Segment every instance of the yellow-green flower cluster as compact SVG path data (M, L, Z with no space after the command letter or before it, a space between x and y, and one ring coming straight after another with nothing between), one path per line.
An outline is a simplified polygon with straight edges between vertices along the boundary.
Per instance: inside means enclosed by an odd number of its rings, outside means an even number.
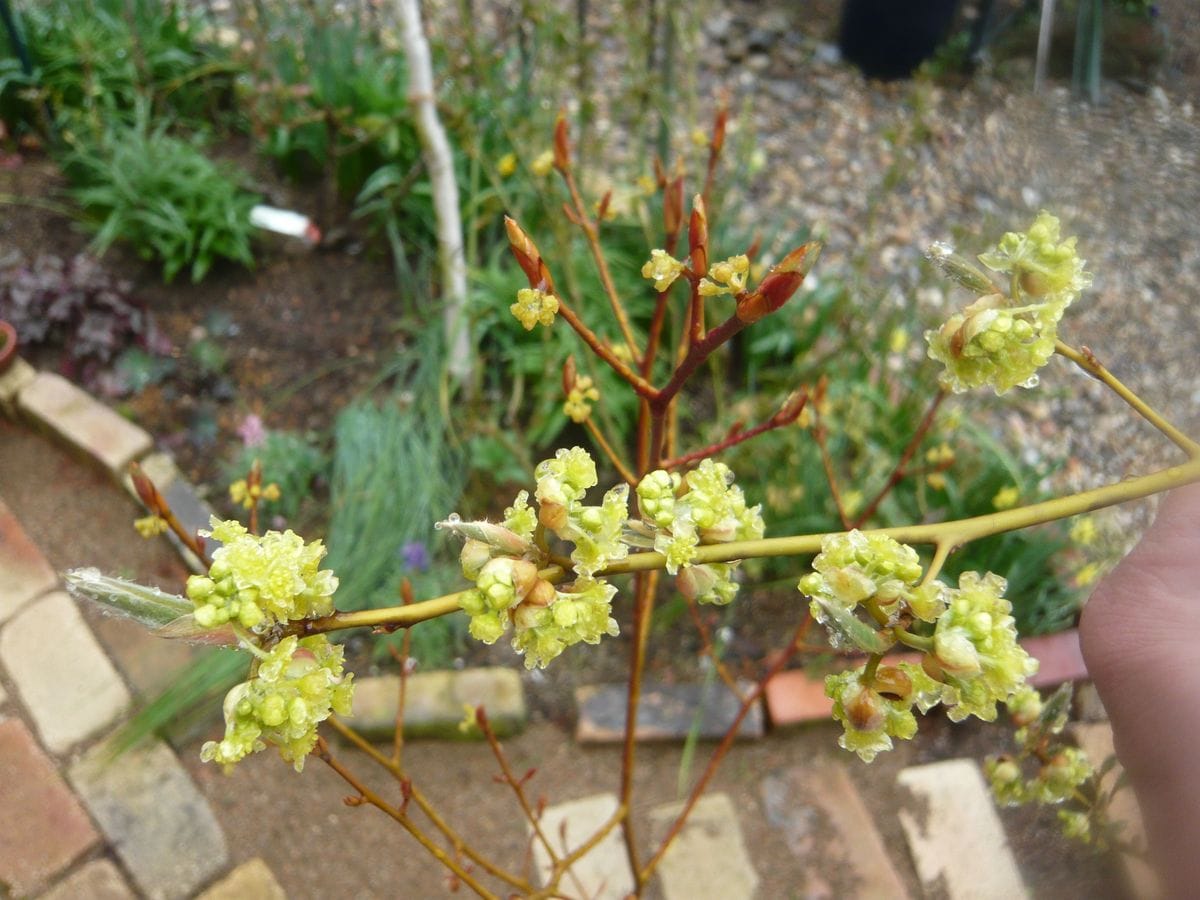
M738 294L745 289L750 267L749 259L746 255L740 254L714 264L710 268L707 277L701 279L698 290L702 296L715 296L725 294Z
M925 622L934 622L945 607L942 585L936 581L922 585L922 566L915 550L884 535L853 530L844 534L830 535L824 539L821 551L812 563L814 571L801 578L798 585L800 591L811 598L810 610L814 618L829 629L831 641L836 647L854 646L871 653L876 651L875 632L866 633L854 623L866 625L853 614L858 606L866 603L896 621L903 613Z
M1036 384L1036 372L1054 352L1058 323L1067 307L1091 281L1075 249L1075 239L1060 240L1060 221L1043 211L1027 232L1008 232L993 251L980 255L980 260L993 271L1009 276L1009 293L1000 293L982 273L955 279L987 292L951 318L939 329L926 332L930 357L944 364L943 384L957 392L987 384L1001 394L1018 385L1029 386ZM942 247L937 254L943 268L951 253ZM959 260L963 269L972 268L963 260Z
M339 581L330 571L317 568L326 551L320 540L308 543L290 530L284 532L270 531L261 536L250 534L239 522L214 519L207 534L224 545L215 551L208 574L189 577L186 592L195 605L194 618L202 627L217 627L233 621L245 628L261 630L276 623L330 614L333 610L333 595Z
M665 251L661 249L652 249L651 254L651 259L644 264L641 271L643 277L654 282L655 290L660 293L666 292L682 272L684 268L683 262L677 260Z
M618 624L611 615L611 602L617 589L601 579L579 578L567 591L557 591L552 602L547 606L525 605L514 616L515 633L513 648L524 655L526 668L543 668L568 647L577 643L598 644L603 636L616 636L619 632Z
M563 409L565 415L576 423L583 423L590 417L592 410L592 403L599 400L600 394L591 376L580 376L575 382L568 393Z
M524 288L518 291L517 300L510 307L511 314L518 320L525 330L530 331L539 323L545 326L551 326L559 309L559 301L555 295L538 289Z
M537 511L529 505L527 492L522 491L506 511L503 525L461 522L456 516L438 525L466 536L461 558L464 575L476 583L474 589L462 593L459 604L470 617L469 632L478 639L491 644L513 628L512 647L524 655L527 667L542 667L573 643L597 643L603 635L616 635L617 624L611 615L611 601L616 589L594 576L605 566L628 555L628 547L621 538L628 519L628 485L615 486L605 494L600 505L585 505L585 493L597 484L595 463L586 451L577 447L561 450L535 467ZM574 544L570 557L577 579L559 589L539 576L538 560L546 561L542 550L532 541L539 525L560 539Z
M222 740L204 743L200 759L218 763L228 770L245 756L273 743L284 760L291 762L298 772L316 743L316 726L334 713L347 715L351 712L352 674L343 672L343 652L341 647L330 643L323 634L301 640L294 636L286 637L260 659L252 677L229 691L224 704L226 731Z
M1023 686L1026 678L1036 673L1038 665L1018 643L1011 603L1003 596L1006 580L992 573L965 572L960 576L958 589L947 590L947 610L938 618L933 638L931 665L941 672L944 680L954 691L945 699L951 721L960 721L971 715L992 722L997 716L996 703L1008 700Z
M832 716L844 726L839 745L844 749L857 753L864 762L871 762L879 752L892 749L894 738L905 740L912 738L917 729L914 707L923 713L940 700L941 686L918 666L910 663L902 663L893 667L881 667L867 683L864 667L826 676L824 693L834 701Z
M1086 808L1060 809L1058 817L1066 836L1085 842L1104 839L1104 810L1091 799L1100 797L1096 790L1080 791L1096 774L1085 753L1078 748L1064 745L1055 737L1062 733L1068 720L1072 694L1071 685L1065 684L1045 701L1035 689L1027 686L1018 690L1006 702L1010 718L1017 727L1014 735L1018 748L1016 755L1007 754L985 761L985 771L998 804L1012 806L1033 803L1056 805L1081 801Z
M733 481L733 473L725 464L706 459L684 476L662 470L653 471L643 478L636 488L645 528L652 537L654 549L665 555L667 572L677 576L677 585L685 596L707 603L724 604L732 600L737 590L734 574L736 563L716 563L692 567L699 545L760 539L765 531L760 506L747 507L743 492Z
M811 614L826 627L834 647L851 647L872 654L876 661L900 641L925 652L920 667L882 667L872 675L870 665L857 673L842 673L827 679L827 693L835 702L835 715L847 729L841 744L868 759L891 745L891 737L910 737L916 725L909 722L914 706L924 713L941 702L954 722L973 715L990 722L996 718L996 702L1006 702L1025 723L1044 718L1039 694L1025 687L1025 679L1037 671L1037 663L1019 646L1009 601L1004 598L1005 580L993 574L963 573L956 589L924 576L917 552L885 535L855 531L827 536L809 574L802 577L797 587L811 599Z

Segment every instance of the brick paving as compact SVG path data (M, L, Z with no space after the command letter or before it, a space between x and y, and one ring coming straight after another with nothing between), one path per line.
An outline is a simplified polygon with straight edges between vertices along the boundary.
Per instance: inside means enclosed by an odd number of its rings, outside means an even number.
M0 896L18 898L40 896L45 900L120 900L137 897L176 900L210 889L206 897L278 900L284 896L271 871L258 859L229 872L229 849L214 813L172 749L161 742L140 746L109 766L102 740L129 708L131 691L46 559L0 497L0 738ZM130 461L144 457L153 448L150 436L57 375L35 373L21 362L0 377L0 413L25 418L118 479ZM159 479L176 471L169 457L154 453L145 464Z

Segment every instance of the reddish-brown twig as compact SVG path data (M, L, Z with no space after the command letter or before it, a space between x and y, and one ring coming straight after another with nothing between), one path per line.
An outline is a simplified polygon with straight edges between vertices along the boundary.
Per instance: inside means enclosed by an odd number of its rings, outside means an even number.
M756 684L753 690L743 699L738 712L720 743L711 756L705 769L693 787L679 815L673 823L652 857L638 873L638 884L645 884L675 839L682 830L692 810L735 741L740 725L753 706L763 694L768 681L782 670L794 655L808 628L807 615L797 629L787 647L780 653L778 658Z
M463 855L492 875L518 889L528 891L530 887L528 881L510 873L492 862L470 846L437 811L430 801L407 777L402 767L396 764L355 731L335 716L326 721L344 739L390 773L400 783L407 783L407 797L415 803L450 844L456 853Z
M827 431L818 416L811 429L812 436L819 449L823 467L834 503L843 528L849 530L851 526L841 493L827 441Z
M664 469L670 469L691 464L715 455L764 433L794 423L807 404L807 393L798 393L789 398L784 407L767 421L748 430L740 429L733 430L721 441L684 455L660 462L659 466Z
M859 528L873 516L882 502L907 474L907 467L934 422L937 412L947 395L947 390L939 388L887 480L882 488L855 519L850 527Z
M459 880L482 897L499 900L498 896L486 888L477 880L455 859L425 834L411 819L403 809L391 805L367 786L335 758L324 738L318 737L315 754L346 782L361 798L389 816L398 823Z
M741 696L737 681L724 662L716 652L711 636L711 632L700 611L698 603L688 596L687 603L692 620L701 640L701 652L711 660L718 674L729 689L737 696Z

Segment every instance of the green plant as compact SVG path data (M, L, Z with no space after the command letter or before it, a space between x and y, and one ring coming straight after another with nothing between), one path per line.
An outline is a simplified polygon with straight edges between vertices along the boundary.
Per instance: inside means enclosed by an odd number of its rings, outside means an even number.
M640 334L615 284L602 241L576 180L566 123L559 120L553 162L572 199L564 214L585 235L616 329L606 340L582 317L578 294L557 275L531 235L511 218L505 223L510 248L529 285L518 290L509 311L524 328L566 328L637 397L631 447L620 446L596 420L609 399L569 361L561 374L568 415L585 429L616 475L603 493L597 461L582 446L562 447L534 467L529 490L518 491L496 521L448 515L437 527L464 540L458 562L468 586L451 594L381 609L330 612L335 576L317 566L325 550L290 533L252 534L236 521L213 522L216 549L205 574L189 578L186 600L84 572L69 576L76 588L178 636L235 642L252 656L249 675L228 697L225 738L206 745L203 756L228 766L269 742L299 768L309 750L344 780L357 798L389 815L481 897L510 892L549 897L564 890L572 864L617 828L623 836L633 893L640 895L732 745L741 721L775 675L798 653L835 651L854 660L825 679L844 747L866 760L917 733L917 717L940 708L951 721L995 721L1003 704L1018 729L1019 754L992 767L992 784L1003 799L1065 805L1060 817L1069 833L1101 844L1117 841L1093 767L1080 752L1061 744L1066 694L1044 699L1024 682L1038 667L1019 642L1007 580L989 567L947 579L947 564L960 547L1200 480L1200 447L1119 381L1089 350L1076 350L1058 337L1059 321L1090 281L1073 239L1060 236L1058 220L1043 212L1026 231L1007 233L977 266L940 245L931 249L931 262L973 299L943 325L925 333L930 357L943 365L923 414L882 484L854 511L831 463L832 426L869 435L848 397L839 397L827 379L794 387L766 416L711 440L680 412L685 392L717 352L794 301L820 249L811 241L789 251L768 272L754 273L748 252L712 246L704 193L695 194L685 223L680 195L665 193L663 224L640 271L655 291L650 326ZM414 782L402 755L401 719L391 756L373 747L338 718L349 704L340 653L324 641L326 635L364 626L394 632L464 611L471 636L490 644L507 635L529 668L544 667L566 651L616 636L615 598L633 614L619 805L609 820L567 853L552 845L481 708L469 711L463 727L483 733L529 828L552 861L540 892L527 878L488 859L455 831ZM1022 503L1022 484L1005 485L990 498L993 511L953 519L920 512L904 524L875 528L876 518L907 479L950 493L946 450L934 446L923 470L911 466L948 396L986 385L998 395L1035 387L1038 369L1057 354L1108 389L1186 454L1181 464L1067 496ZM797 585L804 606L753 690L741 690L698 613L695 624L714 668L741 701L740 712L710 758L664 838L646 853L633 822L637 722L652 618L665 571L690 608L731 605L741 592L744 564L753 559L812 558ZM829 531L764 537L765 519L718 455L797 426L811 431L841 525ZM394 777L401 800L394 802L362 781L316 732L323 721ZM134 475L138 492L155 520L203 553L194 536L184 534L154 486ZM370 528L387 527L384 501L351 485L345 497ZM670 307L682 319L676 346L663 326ZM405 489L427 479L425 469L390 480ZM342 561L344 575L358 580L365 558ZM822 625L829 647L808 643L811 623ZM411 424L377 429L393 443ZM373 576L349 593L351 602L372 591ZM888 660L901 649L915 653L920 662ZM880 400L866 397L867 415L879 415ZM367 408L370 422L389 410Z
M193 281L199 281L219 258L252 266L250 211L257 199L241 187L246 177L230 165L213 162L204 154L199 136L186 139L169 134L166 122L151 126L148 111L142 106L133 124L110 123L96 142L81 139L64 158L64 168L73 185L71 194L95 224L94 246L101 254L117 241L127 242L140 256L162 263L164 279L168 281L187 267Z
M261 512L268 517L277 515L290 522L296 519L304 502L311 493L315 479L325 476L329 467L327 455L319 449L309 437L295 432L270 430L257 439L246 443L224 467L224 480L229 483L244 479L257 460L267 482L277 485L279 496L274 499L264 499Z
M0 260L0 318L12 323L28 347L49 346L63 350L65 371L92 388L114 396L125 393L130 388L121 363L131 351L141 354L149 364L159 365L169 357L170 343L158 329L150 312L131 295L131 285L114 278L96 259L82 254L68 261L46 253L31 262L18 253Z
M7 39L0 39L0 116L46 130L52 124L41 119L45 109L60 117L59 127L81 136L99 136L109 120L132 116L140 103L149 103L156 111L191 120L209 116L231 83L233 67L222 49L202 39L206 31L201 13L194 5L167 0L91 0L87 4L54 0L48 3L26 4L22 21L34 68L33 74L25 76Z

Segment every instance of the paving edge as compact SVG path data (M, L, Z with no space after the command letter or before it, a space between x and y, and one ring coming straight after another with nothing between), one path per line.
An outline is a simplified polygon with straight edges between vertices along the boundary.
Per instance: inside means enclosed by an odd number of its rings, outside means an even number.
M20 395L35 379L37 372L18 356L14 366L22 367L22 377L9 402L0 405L0 414L13 421L34 426L37 431L46 434L58 444L72 450L105 473L136 500L136 494L124 472L114 471L97 455L89 452L68 434L56 427L53 418L31 421L29 417L21 414ZM158 472L174 468L176 485L183 486L199 498L199 493L178 471L170 454L156 450L152 443L146 450L137 454L133 462L153 457ZM55 768L63 778L73 759L78 760L104 742L93 737L76 746L69 755L50 751L49 756L55 763ZM174 543L175 548L186 565L194 571L200 566L199 560L178 543ZM46 890L52 891L61 883L68 882L80 866L72 866L64 870L51 884L44 886ZM225 859L219 871L206 874L201 882L212 882L229 874L233 869ZM108 833L108 829L98 826L107 847L116 847L117 837ZM188 780L195 784L176 752L168 747L168 751L180 766L180 770ZM28 713L23 714L9 705L5 712L24 721ZM119 414L88 394L89 399L115 416ZM200 801L212 812L206 798L199 794ZM79 798L78 791L72 790L73 795ZM39 739L38 744L45 749L44 743ZM95 634L89 626L85 625L89 632Z
M136 502L140 503L128 474L123 471L115 472L95 453L77 443L53 418L34 420L26 414L22 414L19 401L21 395L41 372L33 368L19 356L13 361L11 371L20 369L22 376L10 402L0 405L0 412L13 421L35 426L36 430L46 434L59 445L86 457L89 463L116 481ZM170 485L178 485L199 499L202 495L190 481L183 476L170 453L159 449L152 442L148 449L135 455L131 462L149 462L147 468L152 477L158 476L160 481L169 472L170 483L155 484L164 494ZM191 571L202 573L207 570L197 557L176 538L171 543L178 556ZM118 416L117 412L88 393L92 402ZM204 522L198 526L208 525Z

